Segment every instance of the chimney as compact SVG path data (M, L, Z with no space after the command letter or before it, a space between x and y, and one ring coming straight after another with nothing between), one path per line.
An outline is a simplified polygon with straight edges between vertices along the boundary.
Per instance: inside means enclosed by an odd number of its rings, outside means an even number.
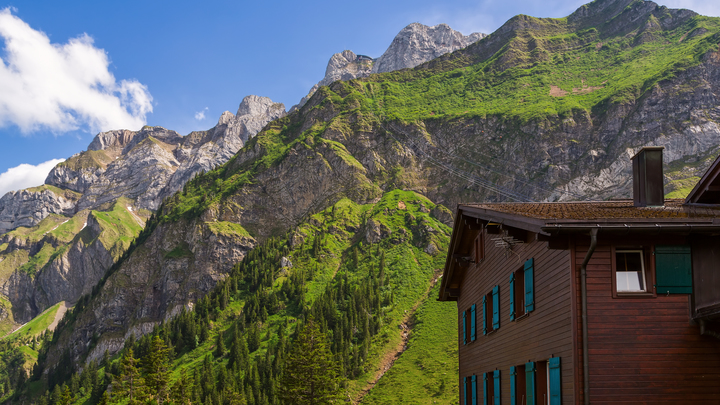
M662 152L665 147L659 146L652 147L644 147L636 155L632 157L633 171L633 194L634 206L638 207L655 206L664 206L664 196L662 158Z

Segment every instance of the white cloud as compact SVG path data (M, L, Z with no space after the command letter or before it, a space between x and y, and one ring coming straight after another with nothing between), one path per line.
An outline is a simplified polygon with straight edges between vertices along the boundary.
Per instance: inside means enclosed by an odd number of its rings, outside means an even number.
M205 119L206 117L205 112L210 108L206 107L204 109L198 112L196 112L194 116L196 120L201 121Z
M43 129L58 132L85 129L94 132L116 129L140 129L146 122L146 115L152 112L152 98L146 86L135 80L122 80L118 83L108 68L110 61L104 50L94 47L92 38L85 34L72 39L64 44L51 43L47 35L32 28L26 23L11 13L11 8L0 9L0 36L5 45L5 60L0 59L0 127L17 125L23 133L27 133Z
M5 172L0 174L0 197L11 191L16 191L30 187L42 185L50 171L59 163L66 159L54 159L34 166L30 164L23 164L9 169Z

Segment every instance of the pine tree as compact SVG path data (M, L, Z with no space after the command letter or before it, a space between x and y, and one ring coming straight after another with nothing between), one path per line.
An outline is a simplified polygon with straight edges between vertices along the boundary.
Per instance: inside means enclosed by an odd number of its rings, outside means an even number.
M226 351L222 331L221 331L217 334L216 345L216 358L220 358L224 355Z
M119 376L116 377L116 385L113 391L118 393L117 397L129 399L129 404L133 404L140 403L144 397L145 389L145 385L137 366L138 361L134 357L133 349L128 349L120 363Z
M149 394L161 405L169 399L169 392L168 388L169 382L169 362L168 357L170 349L166 345L164 341L156 334L152 340L148 354L144 359L145 363L146 379Z
M286 361L283 375L278 388L279 397L288 403L297 404L310 404L314 405L338 403L342 401L341 394L341 385L342 381L338 374L339 368L329 349L326 335L322 331L311 315L304 326L299 332Z

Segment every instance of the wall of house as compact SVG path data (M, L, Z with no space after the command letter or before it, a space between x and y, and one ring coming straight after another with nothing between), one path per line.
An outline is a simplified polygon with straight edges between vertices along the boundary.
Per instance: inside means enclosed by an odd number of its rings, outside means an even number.
M571 263L569 250L548 250L546 242L531 242L518 245L511 250L495 246L493 239L499 235L485 235L485 258L480 264L470 268L463 281L458 303L460 378L460 404L463 404L463 377L477 375L478 381L482 381L482 373L497 369L501 371L501 403L510 404L510 367L524 364L529 361L542 361L554 356L561 357L562 393L563 403L573 404L574 386L573 375L574 371L573 350ZM510 322L509 287L510 274L522 267L526 260L534 257L535 269L535 309L528 317ZM499 285L500 303L500 328L487 336L482 335L482 296L490 292L495 285ZM464 346L462 332L462 312L473 304L477 305L477 340ZM479 384L478 403L482 404L482 385Z
M611 249L614 242L617 247L636 246L639 241L646 246L656 243L668 244L679 240L654 240L650 237L637 236L623 240L616 238L611 240L601 238L587 268L589 365L591 404L720 403L720 339L700 335L699 326L691 324L689 294L675 294L641 298L613 298ZM577 367L579 387L582 388L582 353L581 324L578 320L576 327L578 360ZM583 260L589 245L589 236L579 240L575 253L575 262L578 266ZM576 310L580 320L579 292L578 291ZM582 389L578 393L578 403L582 402ZM576 271L575 276L579 284L579 275Z

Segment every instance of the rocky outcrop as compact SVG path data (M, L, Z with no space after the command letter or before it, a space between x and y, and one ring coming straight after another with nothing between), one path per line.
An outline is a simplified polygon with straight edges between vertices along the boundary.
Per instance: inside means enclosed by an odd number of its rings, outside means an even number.
M0 200L0 234L21 226L31 227L36 225L50 214L56 214L68 216L76 213L76 205L80 197L79 193L45 186L41 186L15 192L13 191L6 193Z
M350 50L346 50L341 53L337 53L332 56L327 65L325 75L321 81L314 85L305 97L294 108L303 106L316 91L319 87L328 85L338 80L346 81L361 77L366 77L371 73L373 61L367 57L361 56L360 57Z
M412 23L406 27L395 37L385 53L374 62L371 73L383 73L408 68L412 68L443 55L464 48L486 36L486 34L474 33L466 36L444 24L428 26L418 23Z

